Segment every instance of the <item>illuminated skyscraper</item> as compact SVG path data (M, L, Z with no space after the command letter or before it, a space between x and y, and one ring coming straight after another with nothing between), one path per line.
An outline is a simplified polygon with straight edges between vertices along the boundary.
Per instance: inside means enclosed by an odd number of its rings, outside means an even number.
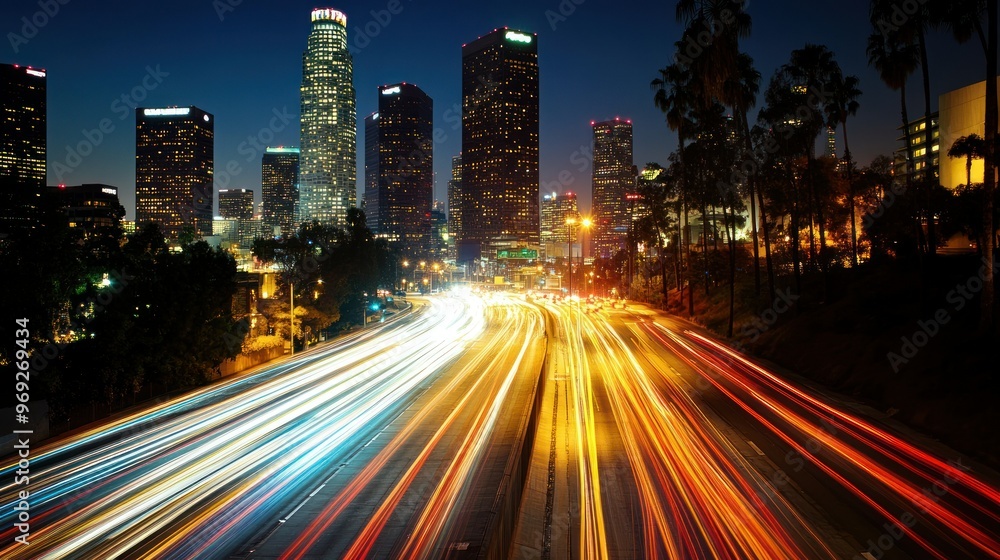
M594 158L592 180L593 193L592 218L594 224L593 245L593 256L600 258L609 258L626 245L630 219L626 194L634 189L632 126L631 121L616 119L612 121L592 123L594 138L593 152Z
M539 244L539 78L536 34L501 28L463 46L462 196L461 228L458 233L461 244L479 243L483 250L489 251L501 240L513 241L533 246Z
M563 194L552 193L543 196L541 204L541 212L540 235L543 254L546 260L553 260L558 257L566 257L570 241L576 242L569 237L569 226L566 222L568 218L579 218L579 214L576 193L568 192Z
M299 222L319 221L324 224L339 226L345 225L347 210L356 207L356 99L353 84L353 64L347 41L347 19L343 13L332 9L314 9L311 14L312 28L303 57L303 75L301 89L301 139L299 205Z
M448 184L448 215L449 231L454 238L462 229L462 200L461 196L462 174L462 155L452 156L452 177Z
M0 64L0 232L4 233L17 229L30 229L36 225L34 211L46 177L46 125L47 121L46 74L44 70L16 65Z
M365 128L364 187L363 208L366 214L366 225L374 233L379 233L379 190L378 186L379 170L379 133L378 126L379 112L374 112L365 118L364 123Z
M282 235L290 235L294 233L296 217L295 209L298 201L299 167L299 147L267 147L262 158L262 198L264 223L272 228L280 226Z
M366 179L366 204L369 227L402 251L404 255L423 256L430 250L431 232L431 207L433 196L433 101L418 87L412 84L401 83L378 88L379 111L366 119L365 161Z
M253 218L253 213L254 195L252 190L244 189L226 189L219 191L219 215L224 218L233 218L241 220L249 220Z
M157 222L167 239L176 239L187 226L191 226L196 234L205 236L212 235L213 204L214 136L214 117L197 107L170 107L166 108L136 108L136 220L138 228L148 222Z

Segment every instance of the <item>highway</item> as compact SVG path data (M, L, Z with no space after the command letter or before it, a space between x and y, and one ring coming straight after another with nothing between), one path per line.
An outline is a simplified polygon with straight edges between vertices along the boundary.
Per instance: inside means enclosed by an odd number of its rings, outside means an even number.
M1000 559L1000 497L996 475L957 453L880 418L855 403L827 394L788 374L740 355L693 325L641 307L587 312L578 304L527 301L515 295L441 296L423 299L414 313L167 401L88 427L31 450L30 545L14 544L17 497L13 459L0 466L0 556L4 558L200 558L249 559L390 558L474 558L487 550L494 529L510 526L512 558L549 559L710 558L733 559ZM505 518L501 499L519 477L510 469L526 426L533 426L525 456L530 461L519 512Z
M514 299L437 298L410 317L380 328L373 328L269 366L33 449L30 491L30 545L13 544L13 508L17 500L12 462L0 471L2 512L1 558L240 558L439 557L450 547L479 547L503 471L487 467L504 462L511 430L539 372L544 345L540 312Z
M857 411L854 406L790 382L707 336L694 326L645 309L585 311L584 305L541 301L556 342L550 343L541 415L529 483L514 544L519 558L798 558L975 559L1000 557L1000 498L994 473L978 476L974 463L934 443L910 443L920 437L900 432Z

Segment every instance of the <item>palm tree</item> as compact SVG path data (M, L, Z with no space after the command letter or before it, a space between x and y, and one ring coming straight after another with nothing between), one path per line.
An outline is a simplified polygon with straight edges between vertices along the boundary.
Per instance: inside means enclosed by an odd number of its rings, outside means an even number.
M688 192L687 169L685 165L685 147L688 131L691 127L691 121L689 115L693 102L689 93L690 73L676 63L659 70L660 78L654 79L651 83L651 87L654 91L654 105L664 113L669 128L678 134L678 160L679 174L682 178L684 190L681 195L684 201L685 224L689 223L688 218L689 198L686 193ZM688 299L689 315L694 316L693 288L689 278ZM689 271L691 266L691 248L688 242L686 259Z
M824 205L817 191L813 174L815 166L815 142L820 130L825 126L826 122L823 117L832 101L823 94L842 72L831 51L823 45L806 44L803 48L792 51L790 61L781 67L779 73L783 76L785 84L790 84L800 107L805 107L808 111L808 118L801 120L798 127L802 133L802 145L807 164L805 176L808 182L811 201L819 234L819 248L818 255L820 266L824 279L825 292L829 294L825 215L823 211Z
M924 100L925 138L924 145L926 146L924 184L927 220L928 253L932 258L936 253L936 226L931 194L933 190L931 170L934 156L931 149L933 137L931 122L931 102L929 68L926 40L926 34L930 25L939 17L942 11L941 6L947 3L940 0L928 0L916 3L916 10L898 27L892 24L894 11L899 9L897 0L871 0L869 14L871 23L876 32L888 36L896 33L901 43L914 45L921 72Z
M852 248L852 263L854 267L858 267L858 251L855 194L851 156L849 145L847 124L848 116L854 116L859 108L858 98L863 94L858 87L859 79L854 76L844 76L838 73L832 82L830 103L825 107L828 119L827 124L833 128L838 124L842 125L845 149L845 159L847 170L848 191L851 226Z
M983 159L985 156L986 148L985 139L974 133L969 135L958 138L949 149L947 153L948 157L954 159L966 157L966 166L967 176L966 187L972 188L971 177L971 170L974 159Z
M916 70L920 63L919 58L919 52L915 45L903 41L898 33L891 33L885 34L876 32L868 38L867 54L869 63L878 73L883 82L894 91L900 91L902 125L906 146L912 146L906 98L906 85L909 78ZM913 172L913 163L911 159L909 150L905 150L906 177L909 182Z
M694 77L691 86L695 97L704 105L710 105L716 100L725 100L724 84L726 77L740 74L740 53L739 40L750 36L752 29L752 18L745 10L746 4L745 0L678 0L676 7L676 20L686 26L682 38L678 44L679 52L683 52L691 39L696 41L699 34L707 30L712 34L712 41L699 56L690 58L685 65Z
M739 133L743 146L743 158L753 158L753 150L748 117L749 110L756 106L756 101L760 86L761 74L755 69L753 59L745 53L739 53L737 61L737 74L727 77L724 83L724 96L723 103L734 108L734 116L739 127ZM756 178L752 174L746 178L747 195L750 205L755 292L759 297L761 288L759 244L757 224L757 217L758 207L755 198L755 186Z
M907 106L906 85L909 78L920 65L919 50L913 43L904 41L898 32L874 32L868 39L867 55L869 63L879 74L881 79L890 89L900 92L901 115L905 146L912 146L912 135ZM908 148L903 150L905 170L904 176L907 192L913 192L914 163L911 157L911 152ZM922 245L923 234L918 211L914 215L915 222L913 226L917 234L918 248ZM922 266L922 253L918 250L916 254Z

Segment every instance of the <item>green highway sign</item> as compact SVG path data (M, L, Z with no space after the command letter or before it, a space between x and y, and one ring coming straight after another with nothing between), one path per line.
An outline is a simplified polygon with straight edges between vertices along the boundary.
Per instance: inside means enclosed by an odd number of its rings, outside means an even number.
M502 249L498 250L497 257L498 260L538 260L538 250L536 249L520 248L522 249Z

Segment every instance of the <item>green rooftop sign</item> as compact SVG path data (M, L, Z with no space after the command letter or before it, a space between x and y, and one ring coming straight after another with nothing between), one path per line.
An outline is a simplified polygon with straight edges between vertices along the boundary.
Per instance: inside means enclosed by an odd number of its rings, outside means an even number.
M498 250L497 257L498 260L538 260L538 250L534 249L522 248L520 249L502 249Z

